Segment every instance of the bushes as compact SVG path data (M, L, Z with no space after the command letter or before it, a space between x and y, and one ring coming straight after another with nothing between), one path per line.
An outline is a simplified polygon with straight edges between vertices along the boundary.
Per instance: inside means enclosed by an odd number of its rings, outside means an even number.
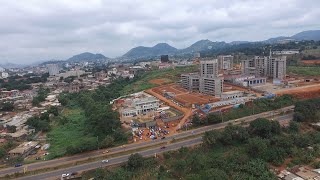
M32 103L33 106L39 106L41 102L45 101L45 98L49 95L47 94L51 91L48 89L47 89L40 87L38 91L38 95L37 96L33 98Z
M318 99L313 99L301 101L296 102L294 112L295 112L294 116L294 120L298 122L319 122L320 120L320 110L319 112L320 106L320 98L316 98Z

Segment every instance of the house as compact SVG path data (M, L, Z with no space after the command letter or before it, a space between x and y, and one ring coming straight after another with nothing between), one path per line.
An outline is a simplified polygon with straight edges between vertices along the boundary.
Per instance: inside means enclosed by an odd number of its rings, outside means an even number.
M25 157L29 155L35 148L39 143L35 141L29 141L31 142L26 142L21 144L17 147L16 148L11 150L10 152L9 150L9 155L12 157L19 157L17 156Z

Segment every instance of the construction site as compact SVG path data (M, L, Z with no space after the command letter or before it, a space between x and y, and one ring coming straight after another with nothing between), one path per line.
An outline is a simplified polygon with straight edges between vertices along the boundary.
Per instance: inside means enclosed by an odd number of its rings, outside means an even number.
M263 98L270 99L274 97L286 94L290 94L297 98L309 98L320 97L320 86L319 77L309 76L303 76L290 73L286 73L286 57L255 57L252 59L243 60L243 64L238 68L233 68L232 56L228 56L226 65L223 59L217 60L207 58L200 62L200 72L181 74L181 80L175 83L168 84L164 79L154 79L149 82L159 86L139 92L117 100L115 104L116 109L118 109L122 123L127 126L132 128L135 142L152 140L158 138L163 138L168 134L174 134L178 130L190 123L193 115L197 114L201 117L205 117L208 113L217 112L225 112L233 108L237 108L242 104L250 104L253 100Z

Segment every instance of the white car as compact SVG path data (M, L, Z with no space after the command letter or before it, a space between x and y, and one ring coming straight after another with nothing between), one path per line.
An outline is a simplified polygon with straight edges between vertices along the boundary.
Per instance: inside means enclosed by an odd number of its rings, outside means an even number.
M62 174L61 177L64 178L69 177L71 175L68 173L64 174Z
M103 160L100 162L104 163L108 163L110 161L108 160Z

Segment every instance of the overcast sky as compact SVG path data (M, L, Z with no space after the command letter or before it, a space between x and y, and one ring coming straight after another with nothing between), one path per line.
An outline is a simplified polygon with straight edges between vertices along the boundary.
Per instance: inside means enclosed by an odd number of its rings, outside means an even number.
M208 39L214 41L231 41L246 40L253 41L262 40L281 35L290 36L304 30L320 29L320 0L314 0L139 0L39 0L0 0L0 63L19 63L26 64L42 60L55 59L65 59L75 54L86 52L101 53L108 57L119 57L133 47L141 45L146 46L152 46L160 42L165 42L178 48L184 48L201 39Z

